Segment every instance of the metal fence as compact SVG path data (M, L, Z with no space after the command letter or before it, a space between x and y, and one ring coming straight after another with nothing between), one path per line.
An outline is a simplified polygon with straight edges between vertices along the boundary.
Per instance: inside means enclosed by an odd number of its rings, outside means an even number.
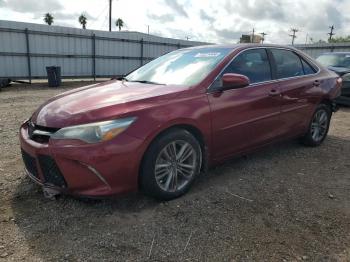
M350 52L350 43L334 43L330 44L326 43L320 43L318 44L298 45L293 46L295 47L311 56L311 57L316 58L321 54L323 53L330 52Z
M74 28L26 23L0 20L0 78L25 79L46 78L46 66L60 66L63 78L94 78L124 75L143 64L163 54L179 48L205 44L207 43L159 37L137 32L110 32L94 30L85 30ZM350 43L337 43L333 44L294 45L295 47L305 52L314 58L325 52L350 51Z
M143 64L165 53L181 48L198 45L206 44L201 42L188 41L176 39L164 38L137 32L111 32L91 30L85 30L73 28L25 23L0 20L0 78L25 79L46 78L46 66L61 66L62 74L62 78L88 78L107 77L123 75L129 72Z

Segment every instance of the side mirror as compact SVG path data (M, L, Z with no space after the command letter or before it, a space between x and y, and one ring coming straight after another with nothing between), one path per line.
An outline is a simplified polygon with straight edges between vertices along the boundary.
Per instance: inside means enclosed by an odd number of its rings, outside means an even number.
M243 75L231 73L227 73L222 76L222 85L221 89L224 90L232 89L241 88L248 86L249 86L250 82L249 78Z

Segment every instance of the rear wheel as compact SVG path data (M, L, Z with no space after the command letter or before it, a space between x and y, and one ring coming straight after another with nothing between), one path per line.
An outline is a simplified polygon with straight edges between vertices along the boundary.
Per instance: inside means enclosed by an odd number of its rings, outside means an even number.
M141 188L146 194L162 200L170 200L179 197L189 190L195 178L200 172L202 160L202 154L200 145L194 136L186 130L180 129L173 129L169 132L167 132L155 139L147 151L144 158L141 169L140 180Z
M302 138L302 142L306 145L311 146L317 146L321 144L324 140L326 137L328 133L331 116L331 111L330 107L324 104L319 104L321 105L318 105L313 115L311 122L309 126L309 129L305 136Z

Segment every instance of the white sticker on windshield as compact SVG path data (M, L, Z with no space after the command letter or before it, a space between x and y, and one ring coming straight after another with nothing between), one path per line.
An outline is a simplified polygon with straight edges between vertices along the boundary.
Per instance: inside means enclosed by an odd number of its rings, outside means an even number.
M216 52L211 52L207 53L198 53L193 57L200 58L215 57L217 57L222 53Z

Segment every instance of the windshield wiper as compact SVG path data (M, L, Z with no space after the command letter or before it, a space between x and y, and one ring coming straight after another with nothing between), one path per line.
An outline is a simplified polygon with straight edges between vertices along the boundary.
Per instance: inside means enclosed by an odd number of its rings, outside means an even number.
M123 81L130 81L125 77L120 77L116 78L116 80Z
M130 82L135 82L149 84L161 85L165 85L165 84L154 82L146 80L126 80Z

